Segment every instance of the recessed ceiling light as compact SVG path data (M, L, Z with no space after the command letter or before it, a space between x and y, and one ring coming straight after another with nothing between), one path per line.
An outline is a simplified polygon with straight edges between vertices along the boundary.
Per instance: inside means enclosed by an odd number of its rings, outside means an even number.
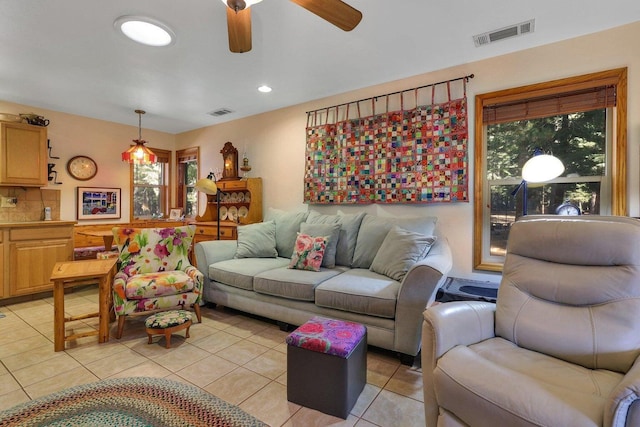
M158 47L170 45L175 41L175 35L169 27L162 23L151 18L139 16L123 16L116 19L114 26L117 30L121 32L127 37L132 40L145 45Z
M259 91L263 93L268 93L272 91L272 88L267 85L262 85L258 87L258 91Z

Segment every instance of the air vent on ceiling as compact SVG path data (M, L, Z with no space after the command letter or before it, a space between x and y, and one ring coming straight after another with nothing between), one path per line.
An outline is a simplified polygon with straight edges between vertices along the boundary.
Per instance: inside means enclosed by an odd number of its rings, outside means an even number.
M217 117L233 113L233 111L227 108L221 108L207 113L212 116Z
M474 42L476 47L486 45L501 40L526 34L534 32L535 18L521 23L516 24L496 30L473 36Z

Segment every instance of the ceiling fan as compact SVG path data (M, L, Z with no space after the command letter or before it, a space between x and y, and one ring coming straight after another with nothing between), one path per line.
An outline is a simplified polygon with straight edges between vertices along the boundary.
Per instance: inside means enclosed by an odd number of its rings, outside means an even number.
M250 51L252 47L251 34L251 15L250 6L263 0L222 0L227 6L227 16L229 47L230 51L236 53L241 53ZM362 18L362 13L340 0L290 0L299 5L323 19L340 28L345 31L350 31L358 25Z

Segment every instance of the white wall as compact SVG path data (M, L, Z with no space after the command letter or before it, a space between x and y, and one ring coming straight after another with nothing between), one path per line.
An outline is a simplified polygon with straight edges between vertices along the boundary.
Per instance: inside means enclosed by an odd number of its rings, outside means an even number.
M473 178L474 102L475 94L621 67L628 67L628 203L630 216L640 216L639 178L640 174L640 97L638 93L640 85L640 22L599 33L532 49L366 88L251 117L175 135L143 129L143 137L151 147L176 150L200 145L201 176L206 176L209 170L222 167L221 149L226 141L231 141L241 154L246 148L252 167L251 176L262 176L264 187L264 206L290 210L304 210L308 208L303 202L303 183L306 115L308 111L450 79L474 73L475 77L468 85L469 113L469 178ZM61 158L53 161L63 184L49 187L61 190L61 219L72 220L76 218L76 186L122 187L122 222L129 222L129 165L120 161L120 155L137 136L137 117L133 111L130 126L0 101L0 111L13 114L34 112L50 118L49 133L54 155ZM311 206L322 212L362 210L379 215L434 215L439 217L439 226L453 248L454 264L452 275L494 281L499 281L499 275L472 271L473 199L473 182L470 182L470 203L450 203L421 205ZM68 159L78 154L88 155L97 161L99 170L96 178L85 182L73 180L64 168ZM267 96L278 96L276 91Z
M121 153L127 149L138 136L138 116L131 110L131 126L38 108L0 101L0 112L16 114L23 113L36 113L50 120L48 128L48 137L52 147L51 154L60 159L49 159L50 163L56 163L55 169L58 173L58 181L63 183L58 185L50 182L47 188L61 190L60 218L64 220L76 220L76 187L97 187L122 188L121 219L117 220L88 221L84 219L83 224L106 222L130 222L130 195L129 164L121 161ZM98 166L98 173L93 179L86 181L75 180L66 171L67 160L76 155L86 155L95 160ZM142 134L143 139L149 141L148 146L164 149L174 150L175 136L166 133L143 129ZM144 115L142 121L144 127Z
M469 178L473 178L474 136L474 95L519 86L621 67L628 67L629 86L628 113L628 203L630 216L640 216L640 200L638 196L640 119L640 98L637 94L640 83L640 22L591 35L417 76L339 95L267 113L177 135L176 142L178 148L200 145L203 173L222 164L220 150L225 141L232 141L241 154L245 146L253 168L251 176L262 176L264 181L264 206L290 210L307 209L303 202L303 185L306 113L308 111L471 74L476 75L467 86L469 105ZM379 215L434 215L439 217L439 225L453 248L454 264L452 275L492 281L499 281L499 274L472 271L473 229L473 182L470 183L470 203L447 203L427 205L310 206L319 211L326 212L362 210Z

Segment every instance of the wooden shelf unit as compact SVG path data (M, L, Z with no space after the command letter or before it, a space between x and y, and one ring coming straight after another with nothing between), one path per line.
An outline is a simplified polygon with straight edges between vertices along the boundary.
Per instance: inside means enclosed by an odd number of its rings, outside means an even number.
M240 209L242 207L246 207L248 211L246 216L238 218L238 222L227 220L220 220L220 239L227 240L233 240L237 239L237 226L259 222L263 220L262 205L262 178L248 178L246 179L218 181L216 184L220 192L220 207ZM217 239L218 214L215 195L209 195L208 198L207 208L204 214L196 217L196 234L194 242ZM233 193L249 193L249 201L230 200Z

